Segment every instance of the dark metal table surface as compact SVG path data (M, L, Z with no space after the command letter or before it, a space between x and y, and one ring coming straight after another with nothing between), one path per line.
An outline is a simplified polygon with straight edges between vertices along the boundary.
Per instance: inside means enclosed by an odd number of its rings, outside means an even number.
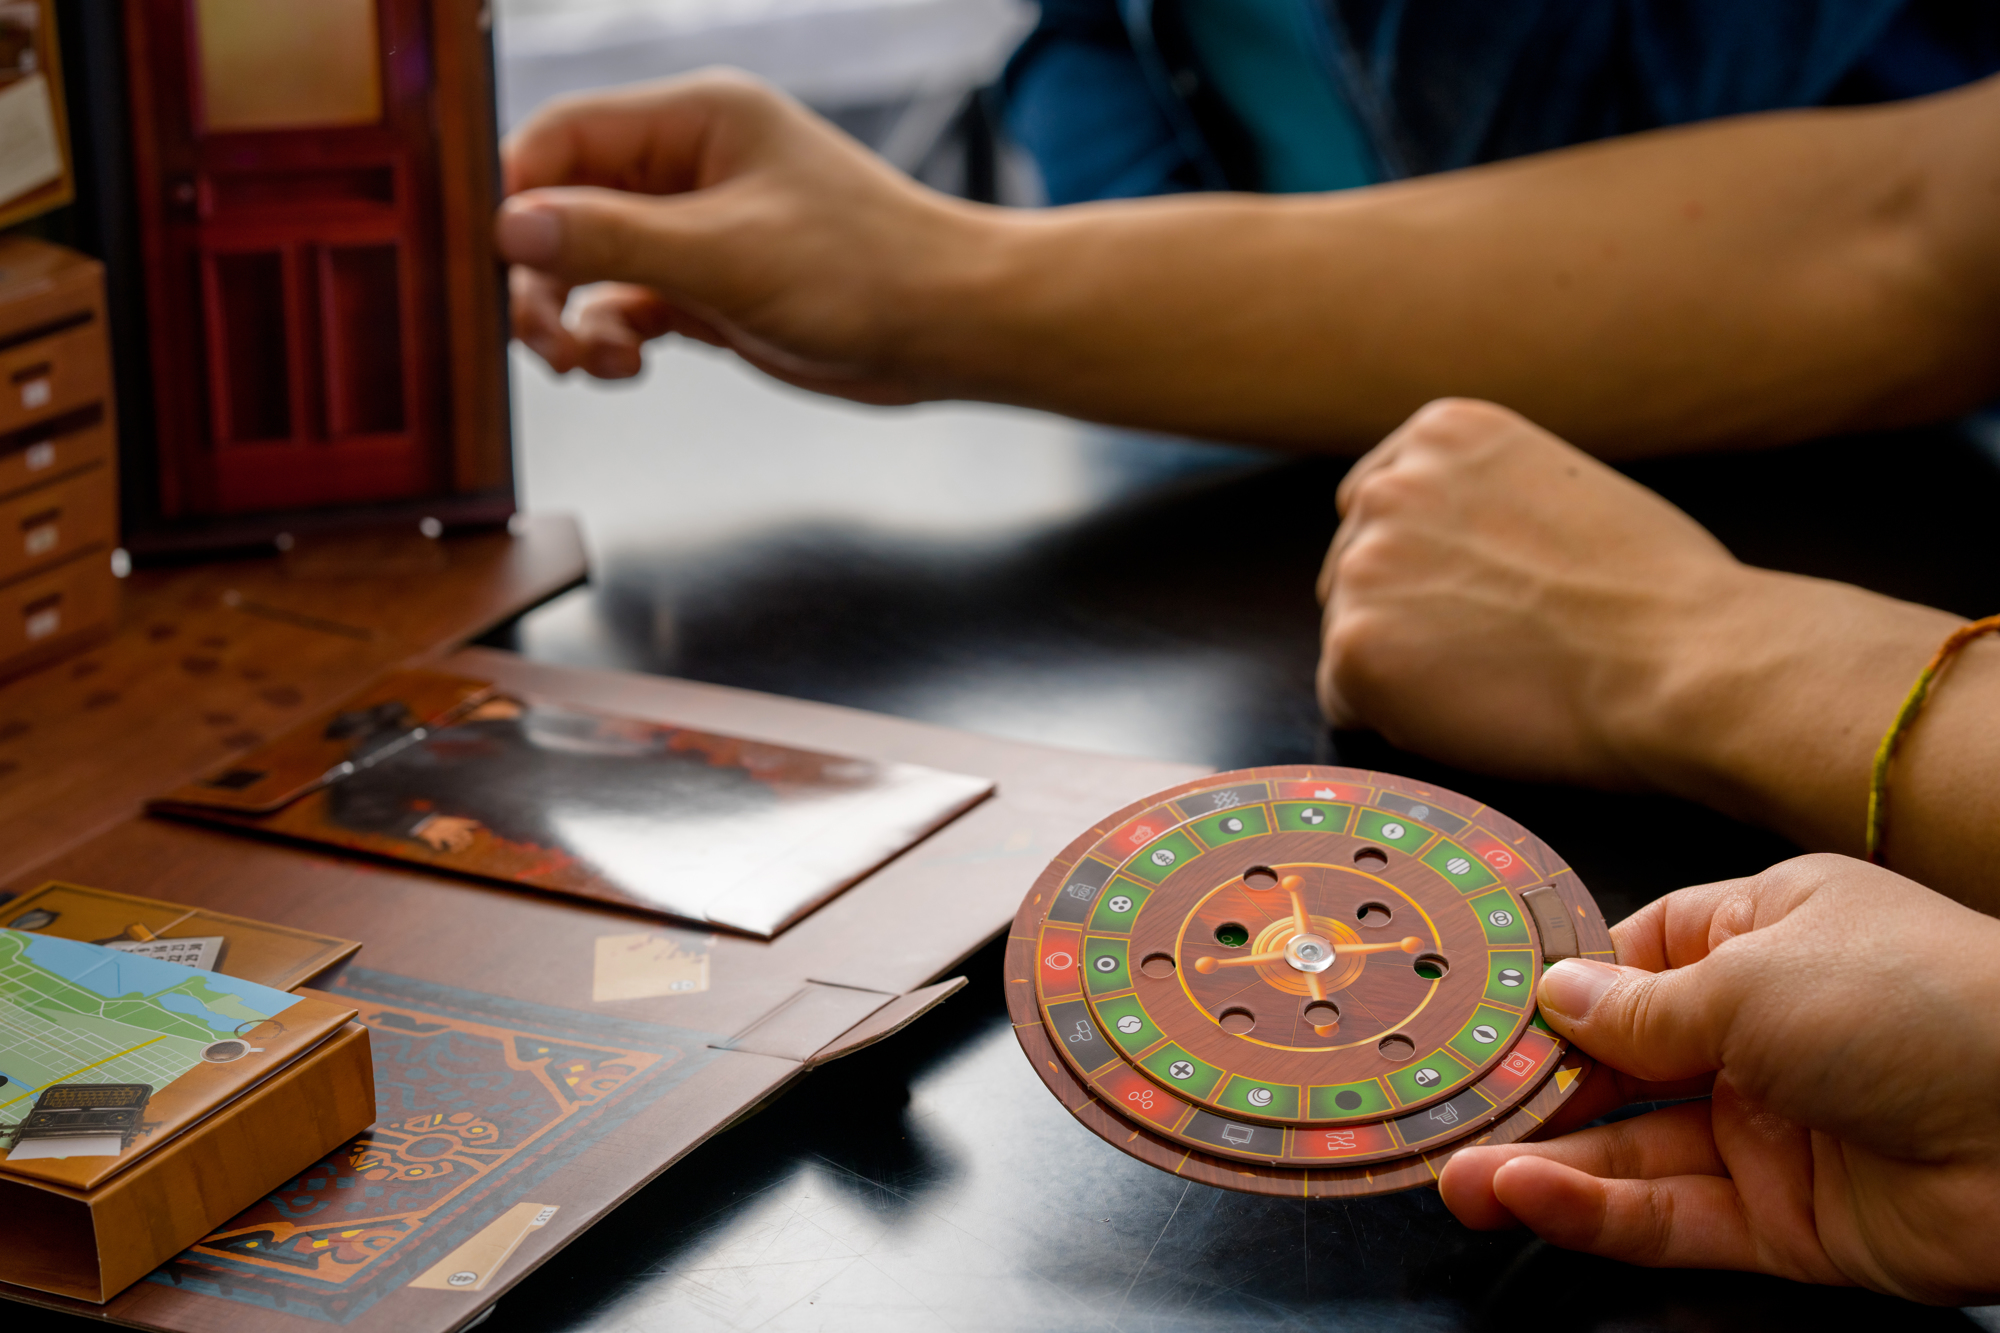
M1428 777L1497 805L1541 834L1575 866L1613 920L1675 886L1753 871L1793 851L1783 841L1682 802L1534 787L1445 770L1363 735L1328 734L1311 698L1317 624L1312 581L1336 522L1331 499L1345 464L1096 431L1000 409L936 408L898 416L822 406L755 384L710 356L677 353L637 390L608 392L521 376L529 501L582 508L599 550L594 585L532 614L493 641L548 660L654 671L874 709L1019 738L1231 767L1309 761L1387 768ZM814 1074L796 1091L697 1150L501 1299L485 1330L672 1330L1749 1329L1877 1326L2000 1330L2000 1309L1960 1312L1739 1274L1644 1271L1550 1249L1518 1233L1471 1234L1427 1190L1362 1202L1284 1200L1225 1193L1144 1167L1080 1128L1038 1082L1009 1030L996 946L971 961L969 989L898 1037ZM1964 431L1937 431L1635 468L1752 562L1841 578L1973 615L2000 608L2000 450Z

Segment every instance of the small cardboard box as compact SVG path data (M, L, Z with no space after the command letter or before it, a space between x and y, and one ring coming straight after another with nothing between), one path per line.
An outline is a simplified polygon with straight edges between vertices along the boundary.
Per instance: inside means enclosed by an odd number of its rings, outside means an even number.
M94 1303L104 1302L366 1128L375 1114L369 1035L352 1004L339 997L266 984L269 979L291 984L354 948L349 942L62 883L50 883L11 908L0 934L0 1014L10 1018L4 1045L16 1083L0 1079L0 1108L15 1108L0 1151L0 1280ZM228 952L257 979L176 965L175 951L219 956ZM74 1072L47 1079L49 1066Z
M376 1117L368 1031L352 1020L289 1065L93 1188L79 1188L13 1173L0 1160L0 1281L101 1304L363 1130Z

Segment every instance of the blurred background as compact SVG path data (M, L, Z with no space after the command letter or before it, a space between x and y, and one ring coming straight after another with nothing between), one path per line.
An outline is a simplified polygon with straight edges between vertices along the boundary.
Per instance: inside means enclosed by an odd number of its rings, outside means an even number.
M495 10L501 65L502 122L509 126L554 95L722 65L747 70L783 88L840 124L896 166L939 188L987 201L1038 203L1040 188L1024 156L996 151L985 88L997 77L1009 53L1033 25L1037 9L1027 0L499 0Z

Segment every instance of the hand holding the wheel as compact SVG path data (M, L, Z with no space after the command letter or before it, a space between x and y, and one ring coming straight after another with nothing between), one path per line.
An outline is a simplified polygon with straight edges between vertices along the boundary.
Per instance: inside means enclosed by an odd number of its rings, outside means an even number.
M1655 902L1613 931L1624 968L1575 960L1552 967L1539 987L1543 1014L1551 1026L1604 1063L1645 1081L1713 1077L1713 1097L1537 1144L1465 1149L1452 1159L1439 1182L1445 1201L1466 1224L1484 1229L1520 1222L1556 1244L1646 1265L1748 1269L1816 1282L1860 1285L1912 1299L1949 1304L1987 1303L2000 1292L2000 1077L2000 982L1989 962L2000 949L2000 923L1880 868L1837 856L1794 859L1748 879L1687 889Z

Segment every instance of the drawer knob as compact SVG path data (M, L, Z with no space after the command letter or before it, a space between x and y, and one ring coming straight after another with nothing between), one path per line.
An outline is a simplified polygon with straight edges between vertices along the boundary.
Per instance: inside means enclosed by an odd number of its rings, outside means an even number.
M27 604L24 609L26 638L31 644L53 636L61 629L61 593L47 596Z

